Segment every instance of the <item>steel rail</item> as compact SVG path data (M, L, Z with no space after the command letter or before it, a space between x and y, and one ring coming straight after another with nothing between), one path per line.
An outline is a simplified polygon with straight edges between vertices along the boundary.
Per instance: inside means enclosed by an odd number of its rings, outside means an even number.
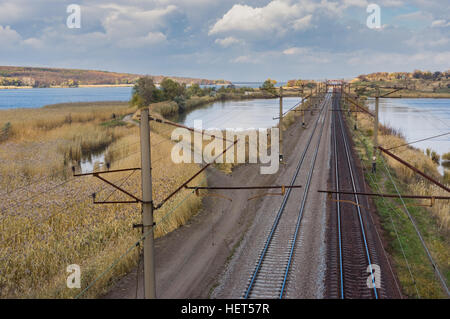
M401 198L418 199L427 199L446 200L450 200L450 196L444 196L422 195L405 195L387 194L375 193L361 192L343 191L339 191L339 189L335 190L337 191L329 190L318 190L319 193L338 194L356 195L371 196L379 197L392 198L398 198L403 197Z
M258 262L252 274L250 282L245 292L244 299L248 299L249 295L252 291L255 280L260 270L263 261L266 255L269 246L282 215L287 202L289 198L291 191L290 187L284 196L282 203L275 218L274 222L271 228L269 235L267 236L265 244L258 260ZM291 186L294 185L300 170L302 166L308 150L313 138L318 125L321 114L322 114L323 108L322 108L316 120L312 131L310 135L306 146L297 165L296 170L294 174L290 183Z
M343 260L342 243L341 222L340 197L340 193L336 193L336 195L337 203L336 201L337 213L338 236L339 256L340 282L340 291L341 299L345 298L344 292L343 267ZM334 142L333 147L335 162L335 178L336 188L338 192L339 192L339 174L338 167L337 144L337 132L335 114L333 114L332 123L334 135L333 133L333 140Z
M327 112L324 112L322 119L322 123L319 134L319 138L314 154L313 158L308 175L307 181L304 192L299 212L297 219L295 230L289 251L289 256L288 263L285 269L285 273L281 290L279 297L281 299L283 296L286 287L289 271L293 262L294 251L304 211L306 203L313 174L318 153L321 143L321 139L323 134L323 130L325 125Z
M372 282L375 283L375 281L373 273L371 257L369 252L367 240L364 228L358 195L354 194L358 214L359 222L361 230L364 246L369 267L371 272ZM356 189L355 179L353 173L353 167L350 160L350 152L346 134L345 132L341 114L337 113L339 120L341 130L341 134L343 139L346 157L352 183L352 188L355 193ZM374 285L373 290L374 288L374 294L376 299L378 299L378 295L376 286Z

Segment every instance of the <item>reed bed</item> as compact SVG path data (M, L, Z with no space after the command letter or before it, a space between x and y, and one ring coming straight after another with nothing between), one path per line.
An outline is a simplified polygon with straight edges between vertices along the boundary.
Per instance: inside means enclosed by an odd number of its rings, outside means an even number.
M140 167L139 131L136 125L126 123L119 126L102 126L115 114L117 118L132 112L127 104L107 105L102 103L97 106L84 105L80 106L68 105L41 109L1 111L0 116L2 122L10 122L12 127L24 127L24 132L19 130L10 138L0 144L0 191L3 199L0 206L0 298L71 298L77 296L81 289L68 289L66 285L67 276L66 267L71 264L81 265L82 288L107 271L82 297L87 298L96 297L106 292L111 285L135 266L139 257L139 247L134 248L111 269L108 267L140 238L140 232L132 228L132 224L141 222L140 205L94 205L90 194L96 193L96 200L128 200L127 196L116 191L110 186L93 177L72 178L71 165L77 162L83 153L104 149L106 153L105 161L111 162L111 168ZM166 129L153 126L152 140L153 184L153 200L157 203L200 168L195 164L174 164L170 158L172 143L167 137ZM201 199L187 190L183 190L155 213L155 237L160 237L182 225L201 208ZM140 198L140 171L111 173L106 177ZM205 174L193 180L192 185L205 185ZM95 169L105 169L104 163Z
M425 181L410 169L389 156L384 156L389 166L394 169L397 177L408 186L410 192L422 195L447 195L432 183ZM438 167L436 163L422 151L411 146L406 146L392 150L393 153L406 161L418 169L431 176L443 182L446 182L444 177L439 174ZM449 216L450 208L450 201L441 201L428 210L438 219L440 227L446 231L450 230L450 220ZM383 147L388 148L397 146L407 143L399 133L392 129L381 128L379 136L379 142ZM365 135L371 137L373 134L373 121L367 114L358 114L358 127L363 131Z
M8 122L10 126L10 133L8 139L16 141L27 140L33 141L38 140L49 131L62 126L75 123L100 123L111 119L114 117L118 118L133 112L136 108L130 108L127 102L88 102L84 103L69 103L52 105L34 109L19 109L1 110L0 127L4 127Z

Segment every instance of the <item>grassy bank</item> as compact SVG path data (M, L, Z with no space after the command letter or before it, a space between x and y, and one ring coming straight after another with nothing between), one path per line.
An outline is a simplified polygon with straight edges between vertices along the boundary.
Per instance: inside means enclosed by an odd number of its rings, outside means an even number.
M392 257L395 268L405 295L412 298L445 298L444 293L421 243L408 216L401 200L374 197L373 200L377 208L386 240L389 244L388 250ZM352 135L360 158L365 168L365 178L374 193L383 193L396 194L398 189L401 194L434 195L448 195L445 191L424 181L407 168L389 157L378 156L376 175L370 172L372 152L373 121L366 115L358 114L358 131L352 130ZM450 226L448 213L450 209L450 203L446 201L437 201L433 207L423 207L431 201L405 200L406 207L417 225L433 257L446 280L450 283L450 271L449 232ZM443 179L438 173L436 164L421 151L410 147L395 149L394 153L419 169L436 178ZM380 144L384 147L390 147L404 144L405 140L391 129L381 126L379 140ZM354 117L346 117L350 127L354 127Z
M360 96L375 97L376 93L375 86L383 87L380 90L380 94L382 95L392 91L397 87L403 87L405 88L388 96L390 97L399 98L450 98L450 88L447 86L450 85L450 81L435 81L411 79L405 82L401 80L393 81L372 81L366 82L356 81L352 82L352 92L359 91L357 92Z
M106 272L82 297L95 297L107 291L116 280L131 270L137 264L139 247L130 250L112 269L108 267L133 245L141 234L132 228L132 224L141 222L140 205L93 205L91 195L96 192L96 200L128 200L128 198L94 177L72 178L71 165L79 171L78 162L81 157L99 150L104 151L112 169L140 166L139 131L136 125L122 121L123 116L135 111L126 103L100 103L77 103L52 106L39 109L17 109L0 111L0 128L7 128L8 133L0 143L0 191L3 199L0 205L0 297L28 298L33 297L56 298L77 296L81 289L67 289L66 284L67 275L66 267L71 264L81 265L82 289L100 275ZM154 125L152 134L153 198L157 204L177 186L199 169L197 164L175 164L169 159L173 143L167 137L167 128ZM184 189L163 207L155 212L155 237L160 237L182 225L199 209L202 200ZM108 174L107 178L140 198L140 171ZM204 183L205 176L201 175L191 184ZM94 169L105 169L104 165Z

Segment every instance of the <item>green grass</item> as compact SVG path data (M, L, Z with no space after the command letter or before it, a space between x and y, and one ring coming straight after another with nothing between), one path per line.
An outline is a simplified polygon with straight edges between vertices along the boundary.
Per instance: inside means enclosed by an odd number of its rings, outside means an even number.
M120 126L126 126L127 124L127 123L121 120L117 119L114 120L113 120L101 123L100 125L104 127L108 127L110 128Z
M404 209L400 199L391 199L375 197L373 199L380 217L385 238L389 244L388 251L394 259L394 266L401 284L403 292L406 296L413 298L446 298L445 294L415 230ZM418 206L416 201L405 199L406 206L411 214L444 278L450 283L450 267L448 262L450 258L448 234L439 229L437 221L426 208ZM396 190L385 169L381 158L378 158L376 174L372 174L370 170L366 170L365 177L373 192L382 193L396 194ZM370 167L370 156L372 148L372 143L370 138L359 131L353 131L353 136L358 153L365 167ZM409 193L406 184L396 177L394 171L388 168L401 194ZM414 280L412 279L408 268L408 263ZM350 124L353 128L353 118Z

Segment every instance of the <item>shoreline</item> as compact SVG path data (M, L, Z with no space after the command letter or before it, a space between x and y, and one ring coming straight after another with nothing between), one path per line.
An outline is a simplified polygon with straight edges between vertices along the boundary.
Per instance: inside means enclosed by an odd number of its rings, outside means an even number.
M89 88L114 87L132 87L135 85L133 84L101 84L99 85L79 85L75 87L61 86L53 86L47 87L37 88L30 86L0 86L0 90L5 90L26 89L38 89L59 88Z
M79 85L74 87L64 86L57 86L43 87L37 88L30 86L0 86L0 90L6 90L27 89L38 89L59 88L106 88L127 87L132 87L136 84L98 84L92 85L87 84L83 85ZM222 86L231 85L229 84L203 84L205 85L214 86L212 85L218 86Z

